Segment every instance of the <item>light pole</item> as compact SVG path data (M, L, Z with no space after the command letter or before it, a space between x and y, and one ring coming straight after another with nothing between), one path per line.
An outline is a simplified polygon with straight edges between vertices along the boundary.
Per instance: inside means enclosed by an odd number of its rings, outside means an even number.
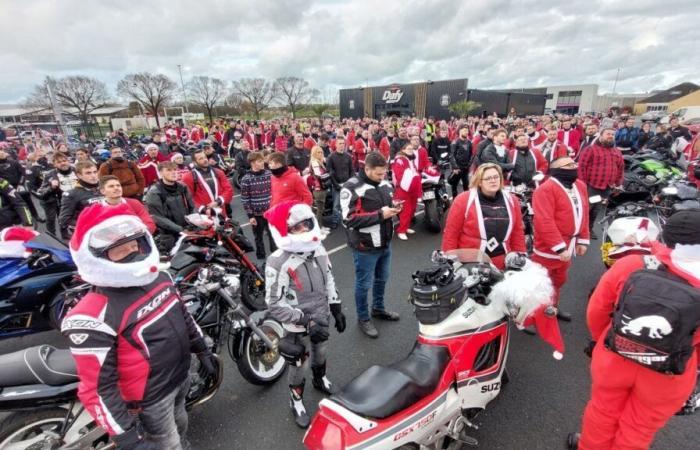
M188 107L188 103L187 96L185 88L184 81L182 74L182 67L179 63L177 66L179 71L179 75L181 80L181 85L184 99L185 103L185 111L188 115L189 114ZM183 117L183 121L186 125L186 117Z

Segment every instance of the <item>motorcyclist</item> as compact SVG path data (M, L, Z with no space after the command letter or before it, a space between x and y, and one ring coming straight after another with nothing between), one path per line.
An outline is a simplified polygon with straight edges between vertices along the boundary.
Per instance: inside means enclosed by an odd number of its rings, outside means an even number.
M56 222L60 210L63 194L72 190L77 180L77 177L67 157L61 154L55 154L53 162L54 169L49 171L44 174L42 184L37 191L46 219L46 223L47 231L52 234L56 234ZM58 236L62 235L60 227Z
M99 192L99 179L96 165L90 161L80 162L75 164L75 172L78 180L74 188L69 191L63 193L58 220L59 226L64 236L68 238L71 236L80 212L89 205L100 201L102 197Z
M6 180L0 177L0 229L19 224L26 226L32 226L33 220L31 213L25 202L11 184Z
M185 217L195 211L195 204L187 187L183 184L177 182L178 174L178 166L173 162L161 162L159 166L160 180L149 189L144 198L144 203L156 224L158 232L156 239L161 249L167 249L172 248L178 236L185 228L187 224Z
M18 187L24 174L24 170L21 165L16 159L11 157L6 148L0 146L0 178L4 179L14 188Z
M107 431L119 448L131 450L180 449L190 448L185 436L187 428L185 400L189 387L190 352L197 353L203 370L212 375L217 369L217 360L207 346L201 331L187 310L168 274L157 270L159 255L152 237L141 220L131 212L126 204L113 206L97 204L85 209L77 221L75 233L70 243L70 251L82 279L95 287L67 314L60 329L68 340L75 361L80 382L78 396L82 404L99 425Z
M266 302L269 306L271 315L283 324L286 333L279 345L280 352L290 365L288 376L290 392L290 405L296 424L302 428L308 428L310 421L303 400L306 371L311 359L312 383L314 388L328 395L335 393L337 389L326 376L326 359L330 315L334 317L335 327L340 334L345 330L346 322L337 293L329 257L321 242L322 234L311 207L300 202L283 202L268 211L265 216L278 249L268 257L265 274L266 280Z
M512 171L508 173L508 178L512 185L517 185L524 184L530 187L534 187L533 177L538 171L544 173L547 169L547 162L539 149L530 147L527 135L522 135L515 139L515 148L509 152L509 160L513 167Z

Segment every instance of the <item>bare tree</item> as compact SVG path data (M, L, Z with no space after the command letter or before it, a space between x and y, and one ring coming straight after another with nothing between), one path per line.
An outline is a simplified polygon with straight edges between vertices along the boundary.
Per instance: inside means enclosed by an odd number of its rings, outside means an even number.
M277 91L274 83L263 78L244 78L233 82L233 87L234 93L240 95L241 99L249 104L256 119L259 119L262 112L269 107L272 102L277 96Z
M193 103L202 107L206 110L209 118L209 122L213 124L213 112L215 107L223 100L227 93L226 85L222 80L203 76L195 76L188 84L188 90Z
M296 114L301 105L309 104L314 99L319 96L320 92L316 89L312 89L307 81L302 78L289 76L275 79L275 84L278 91L280 100L287 106L292 115L292 118L296 118Z
M96 79L84 76L68 76L55 81L54 93L56 100L67 113L78 117L83 125L89 124L89 115L97 109L106 105L109 100L106 87L104 83ZM40 85L36 85L28 98L25 102L25 106L41 108L51 108L51 103L48 90L46 83Z
M127 74L117 85L117 91L120 95L131 98L141 104L145 110L155 116L157 126L160 127L158 110L167 105L172 98L177 87L176 83L166 76L161 74L154 74L143 72L135 74Z

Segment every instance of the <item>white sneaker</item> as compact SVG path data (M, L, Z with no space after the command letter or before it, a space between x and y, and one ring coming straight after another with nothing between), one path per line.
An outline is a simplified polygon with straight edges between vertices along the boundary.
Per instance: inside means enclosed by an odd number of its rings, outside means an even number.
M414 234L417 232L413 229L409 228L408 230L407 228L407 233L410 234Z
M397 236L400 240L404 240L404 241L408 239L407 235L404 233L398 233Z

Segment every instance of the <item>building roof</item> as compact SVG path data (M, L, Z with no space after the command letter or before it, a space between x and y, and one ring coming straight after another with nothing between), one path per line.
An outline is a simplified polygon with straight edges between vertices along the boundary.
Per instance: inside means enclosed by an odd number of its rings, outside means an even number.
M38 107L24 107L19 105L5 104L0 104L0 117L12 117L36 114L36 113L53 114L50 108ZM118 105L113 106L106 106L98 108L89 113L90 116L106 116L114 114L124 110L128 109L128 106ZM73 115L77 115L77 110L74 108L63 108L64 114Z
M685 82L662 91L639 102L640 103L669 103L679 98L683 97L700 89L700 86L689 82Z

